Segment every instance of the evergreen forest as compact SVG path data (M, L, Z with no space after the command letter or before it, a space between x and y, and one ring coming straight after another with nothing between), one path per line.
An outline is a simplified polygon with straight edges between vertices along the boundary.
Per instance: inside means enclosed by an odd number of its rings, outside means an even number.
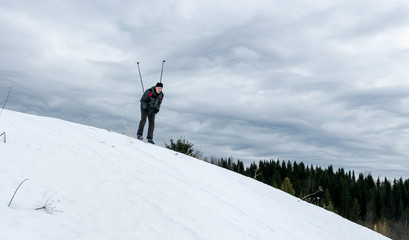
M378 178L374 179L370 174L365 175L360 173L356 176L354 171L346 171L341 168L334 170L331 165L324 169L318 166L307 166L302 162L299 163L295 162L275 160L265 161L261 161L257 164L253 162L249 167L245 167L242 161L233 161L232 158L222 159L213 159L208 162L255 179L264 183L283 190L291 194L304 200L334 212L352 221L365 226L395 240L400 239L408 239L408 218L409 196L409 180L397 179L391 180Z
M176 140L171 139L171 144L164 145L170 149L195 157L224 168L255 179L264 183L280 189L299 198L338 214L345 218L369 228L395 240L409 240L408 223L409 193L409 180L381 178L375 179L369 174L360 173L356 175L354 171L346 171L342 168L334 169L332 165L326 168L294 162L275 160L264 160L245 166L241 160L235 161L231 158L200 158L201 154L195 149L193 144L183 138Z

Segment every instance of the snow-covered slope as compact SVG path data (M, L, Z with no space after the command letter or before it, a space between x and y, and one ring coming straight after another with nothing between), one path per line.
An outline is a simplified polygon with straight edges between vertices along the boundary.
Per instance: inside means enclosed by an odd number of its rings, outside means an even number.
M0 239L17 240L64 240L84 240L185 239L234 240L241 239L308 239L315 240L388 239L372 231L342 218L328 211L302 201L281 191L246 177L170 150L138 141L126 136L104 130L51 118L41 117L5 110L0 114L0 133L6 132L7 143L0 142ZM52 205L57 212L50 214L35 209L48 199L58 201ZM17 187L25 178L29 178L18 191L10 207L6 207Z

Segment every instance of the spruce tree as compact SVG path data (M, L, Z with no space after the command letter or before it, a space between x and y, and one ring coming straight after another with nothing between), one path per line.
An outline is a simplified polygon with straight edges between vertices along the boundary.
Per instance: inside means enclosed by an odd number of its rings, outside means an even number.
M291 182L289 178L287 177L286 177L283 182L281 186L281 190L282 190L292 195L295 195L295 191Z

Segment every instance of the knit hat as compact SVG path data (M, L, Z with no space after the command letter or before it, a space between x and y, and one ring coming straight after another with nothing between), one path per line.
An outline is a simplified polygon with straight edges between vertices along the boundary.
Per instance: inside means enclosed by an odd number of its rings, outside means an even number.
M163 89L163 84L160 82L158 82L155 87L162 87Z

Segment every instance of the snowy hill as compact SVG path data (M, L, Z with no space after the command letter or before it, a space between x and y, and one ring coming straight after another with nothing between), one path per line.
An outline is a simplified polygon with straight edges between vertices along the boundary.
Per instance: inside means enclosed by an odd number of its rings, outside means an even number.
M138 141L126 136L104 130L51 118L41 117L5 110L0 114L0 133L6 132L7 143L0 142L0 239L17 240L64 240L82 240L178 239L207 239L211 240L252 239L309 239L314 240L389 239L368 229L342 218L335 214L305 202L272 187L235 173L167 149ZM47 199L57 201L51 206L57 211L47 215L45 211L33 209L42 206ZM7 206L17 186L28 177L18 191L10 207Z

